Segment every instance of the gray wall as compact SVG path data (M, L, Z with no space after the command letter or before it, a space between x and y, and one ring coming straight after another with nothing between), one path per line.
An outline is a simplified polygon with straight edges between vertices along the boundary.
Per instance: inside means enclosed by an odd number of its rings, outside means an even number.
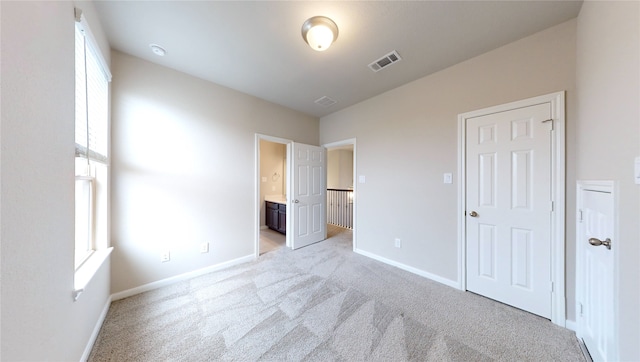
M192 271L252 255L254 251L254 236L258 226L255 221L255 133L318 145L318 119L119 52L112 52L113 87L112 96L112 244L115 248L112 257L112 294ZM171 250L171 262L160 263L161 250ZM204 242L210 243L210 253L199 253L199 245Z
M500 104L559 91L567 90L567 129L572 135L575 131L575 57L576 21L572 20L456 65L320 119L321 144L357 137L357 174L366 176L366 183L358 185L356 225L358 249L401 263L440 280L454 284L458 279L457 220L457 162L458 158L457 121L458 114ZM567 228L567 277L568 317L574 320L574 228ZM574 140L567 137L567 215L572 221L575 210L575 179ZM454 184L443 184L443 173L454 173ZM393 248L395 237L402 238L402 249Z
M457 114L559 90L567 90L567 318L575 320L575 232L573 225L576 174L580 179L612 179L618 181L620 194L619 225L620 313L619 330L622 361L639 359L640 254L640 193L632 181L632 161L640 152L638 3L586 2L578 18L421 79L327 117L318 124L317 119L118 53L113 53L113 197L113 293L253 253L255 132L317 145L357 137L359 174L366 175L367 184L358 185L358 248L452 281L457 279L456 221ZM73 3L68 1L49 2L5 2L0 2L2 71L0 221L2 304L0 334L3 360L79 360L109 296L110 265L102 266L78 302L73 303L73 120L74 116L73 49ZM88 3L81 4L107 58L106 43ZM173 247L171 263L159 263L159 251L166 246ZM211 253L200 255L195 248L202 240L211 242ZM454 185L442 184L443 172L454 173ZM403 249L393 249L393 237L403 238ZM390 222L380 210L392 210L397 216ZM608 147L592 148L604 142Z
M77 302L73 302L74 276L74 125L75 110L74 5L71 1L41 2L13 2L1 1L1 93L1 176L1 274L2 279L1 352L3 360L40 360L76 361L80 359L109 298L109 263L102 265ZM81 2L81 6L108 62L109 49L93 11L93 4Z
M640 187L633 182L633 168L634 158L640 155L640 2L611 2L585 1L578 18L577 57L577 94L578 98L576 131L577 150L576 154L577 178L583 180L613 180L617 182L619 202L618 213L619 219L617 245L619 276L619 297L616 301L619 312L617 324L620 347L620 361L640 361L640 313L638 309L640 302Z

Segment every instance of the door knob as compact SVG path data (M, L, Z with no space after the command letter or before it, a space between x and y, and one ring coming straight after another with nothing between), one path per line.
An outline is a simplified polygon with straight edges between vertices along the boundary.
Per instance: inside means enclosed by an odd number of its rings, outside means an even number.
M469 215L472 217L478 217L478 213L474 211L471 211Z
M591 245L596 246L604 245L609 251L611 248L611 240L608 238L603 241L597 238L591 238L588 240Z
M299 203L299 201L300 200L296 199L292 202L297 203Z

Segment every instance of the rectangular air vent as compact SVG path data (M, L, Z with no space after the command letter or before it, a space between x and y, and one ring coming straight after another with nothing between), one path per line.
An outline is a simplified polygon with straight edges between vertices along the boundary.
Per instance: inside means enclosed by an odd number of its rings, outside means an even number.
M371 68L374 72L378 72L384 68L389 66L401 60L401 59L398 53L395 50L368 65L370 69Z
M337 103L337 101L333 99L326 96L324 96L314 101L314 103L327 107L331 106Z

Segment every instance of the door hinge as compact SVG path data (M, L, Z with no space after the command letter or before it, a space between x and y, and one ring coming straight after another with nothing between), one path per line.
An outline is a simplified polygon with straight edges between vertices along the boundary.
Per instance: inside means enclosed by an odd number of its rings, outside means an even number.
M553 131L554 129L554 124L553 119L548 119L541 122L544 123L550 123L550 129L548 130Z
M553 281L550 281L550 290L553 294L554 290L554 285Z
M582 303L578 303L579 309L579 315L582 316L584 315L584 308Z
M553 212L554 212L554 206L555 208L554 201L550 201L550 211Z
M583 222L583 212L582 210L578 210L578 216L577 214L578 218L578 222L581 223Z

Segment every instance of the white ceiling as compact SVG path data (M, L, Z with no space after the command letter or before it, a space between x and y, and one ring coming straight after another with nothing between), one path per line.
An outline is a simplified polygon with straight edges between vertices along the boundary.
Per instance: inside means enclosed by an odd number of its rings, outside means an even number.
M254 1L109 1L95 1L102 25L113 48L125 53L315 116L321 117L541 30L576 17L581 7L582 1ZM301 27L306 19L316 15L328 16L336 22L339 28L338 40L325 52L315 52L302 40ZM375 73L367 65L394 50L398 52L403 60ZM313 101L325 95L339 102L329 107L318 105ZM148 46L153 42L167 49L166 57L158 57Z

